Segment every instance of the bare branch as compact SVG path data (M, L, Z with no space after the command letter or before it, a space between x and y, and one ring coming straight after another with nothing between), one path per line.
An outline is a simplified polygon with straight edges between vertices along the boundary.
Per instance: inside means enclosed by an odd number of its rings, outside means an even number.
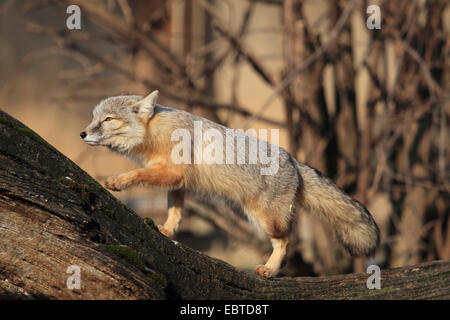
M306 59L297 69L293 70L278 84L273 93L259 109L244 123L243 128L247 128L267 109L274 100L290 83L298 74L303 72L320 59L328 50L331 44L333 44L342 30L349 17L355 6L358 1L356 0L352 0L346 7L340 17L329 36L328 40L321 48L317 50Z
M264 80L268 84L273 87L277 85L273 77L266 68L256 56L241 40L241 39L234 35L232 31L227 28L221 19L220 15L211 4L204 0L198 0L201 6L214 18L213 23L216 28L230 43L250 64L254 69Z

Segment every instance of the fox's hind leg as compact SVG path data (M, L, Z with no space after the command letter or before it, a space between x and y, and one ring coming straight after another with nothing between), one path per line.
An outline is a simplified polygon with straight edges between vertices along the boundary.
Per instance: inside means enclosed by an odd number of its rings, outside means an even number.
M271 244L272 242L273 251L271 255L267 261L264 265L258 265L255 269L255 273L266 278L271 277L277 274L281 265L282 261L286 254L286 250L288 243L288 237L278 238L271 238Z
M255 273L266 278L274 276L278 273L282 261L285 256L288 243L288 237L291 227L291 208L286 208L283 206L268 208L262 208L257 204L250 204L250 206L247 205L245 209L258 223L262 228L270 237L273 249L272 254L264 265L256 266Z
M184 203L184 189L180 189L178 190L170 191L168 194L168 217L166 221L163 226L159 225L158 226L159 231L163 234L168 237L172 237L178 229L182 216L182 211Z

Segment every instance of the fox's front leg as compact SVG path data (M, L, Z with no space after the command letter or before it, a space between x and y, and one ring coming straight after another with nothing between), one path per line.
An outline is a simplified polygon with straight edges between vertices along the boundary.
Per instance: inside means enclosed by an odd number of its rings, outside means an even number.
M178 189L182 187L184 183L184 175L179 171L162 164L158 164L151 167L136 169L116 176L108 177L105 183L105 187L114 191L121 191L133 185L141 184L145 184L167 188L174 189Z
M168 237L172 237L178 229L181 219L182 215L182 211L184 203L184 188L179 190L175 190L168 193L168 218L163 226L159 225L158 226L159 231L163 234Z

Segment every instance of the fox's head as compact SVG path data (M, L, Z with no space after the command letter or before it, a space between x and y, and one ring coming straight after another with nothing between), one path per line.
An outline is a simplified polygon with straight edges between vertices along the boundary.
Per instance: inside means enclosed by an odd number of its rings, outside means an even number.
M148 122L153 115L158 95L158 91L154 91L145 97L131 95L129 96L121 96L111 97L101 101L93 110L93 118L91 122L84 131L80 133L81 138L88 144L93 146L97 145L106 146L116 151L123 153L129 152L132 148L142 143L145 137Z

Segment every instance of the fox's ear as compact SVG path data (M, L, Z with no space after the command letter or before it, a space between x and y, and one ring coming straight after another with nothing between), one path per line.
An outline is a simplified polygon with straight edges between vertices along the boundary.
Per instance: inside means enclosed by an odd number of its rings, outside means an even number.
M143 117L147 120L151 118L153 116L156 103L159 94L159 90L155 90L145 97L137 102L132 106L132 110L136 113Z

